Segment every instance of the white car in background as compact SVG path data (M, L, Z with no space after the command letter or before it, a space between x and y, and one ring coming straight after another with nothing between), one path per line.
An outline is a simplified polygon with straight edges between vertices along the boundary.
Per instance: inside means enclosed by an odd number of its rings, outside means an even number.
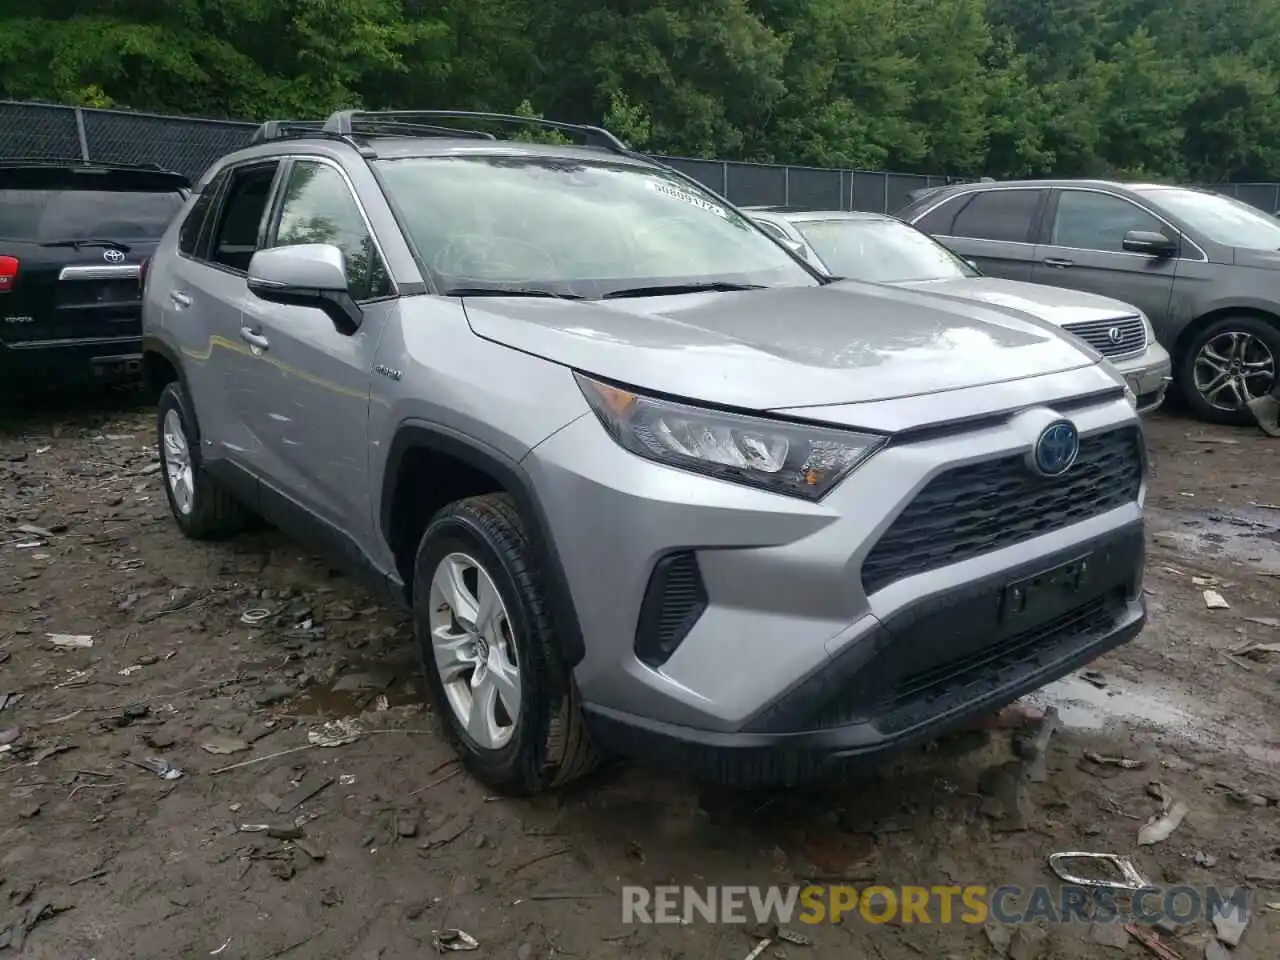
M1108 360L1126 380L1140 413L1152 412L1163 403L1172 372L1170 355L1156 340L1149 319L1135 306L1103 296L1062 288L983 276L977 269L919 230L890 216L863 212L823 211L787 212L750 208L749 215L766 231L829 275L862 281L921 288L943 296L1009 307L1040 318L1081 339Z

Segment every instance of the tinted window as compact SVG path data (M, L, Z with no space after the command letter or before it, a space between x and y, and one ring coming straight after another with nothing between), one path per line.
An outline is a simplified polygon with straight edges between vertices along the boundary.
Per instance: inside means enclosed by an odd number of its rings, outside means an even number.
M913 224L920 230L931 235L953 235L953 224L957 213L964 205L969 195L963 195L944 202Z
M966 238L1013 242L1027 242L1033 219L1044 191L1033 190L993 190L977 193L957 216L949 235Z
M1166 188L1146 191L1144 195L1172 215L1184 220L1187 226L1214 241L1225 245L1260 250L1280 250L1280 222L1244 203L1229 197L1189 190Z
M214 178L197 197L190 209L180 229L179 240L179 251L189 256L199 256L200 240L212 204L226 178L225 172Z
M387 296L393 292L387 271L376 251L372 238L343 176L330 165L299 160L293 166L286 189L274 245L321 243L337 246L344 255L350 295L358 301Z
M1078 190L1068 190L1060 193L1050 240L1051 244L1081 249L1115 252L1123 252L1123 237L1132 230L1163 232L1164 223L1128 201L1112 195Z
M176 190L163 192L72 188L15 188L0 189L0 237L38 243L69 239L154 240L160 237L183 204L183 197Z
M947 249L918 230L897 221L841 219L821 221L802 221L796 226L827 267L836 275L865 281L886 283L964 278L977 274Z
M507 284L591 297L641 286L715 282L766 285L813 285L818 282L783 249L741 216L695 185L659 168L608 160L531 156L472 155L377 160L383 183L426 265L442 278L443 287Z
M229 172L229 181L222 200L212 240L209 260L246 273L249 262L257 249L260 230L270 194L271 187L278 164L270 164L237 168Z

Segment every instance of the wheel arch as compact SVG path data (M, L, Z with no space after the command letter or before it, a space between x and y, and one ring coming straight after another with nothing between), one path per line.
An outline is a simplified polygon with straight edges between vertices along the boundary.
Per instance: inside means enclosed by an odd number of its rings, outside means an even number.
M1280 312L1249 304L1219 306L1200 314L1185 326L1178 334L1172 352L1176 363L1180 363L1185 356L1186 351L1196 336L1211 324L1223 319L1236 316L1247 316L1266 322L1280 335Z
M439 424L407 421L398 428L390 444L382 480L378 519L381 534L393 553L405 586L405 598L411 602L412 570L404 568L406 557L410 558L428 518L415 514L415 502L429 496L415 492L423 470L453 471L446 488L460 493L450 501L484 493L504 492L511 496L524 523L529 526L528 539L535 558L566 668L574 667L585 657L585 645L569 585L549 521L527 473L518 461L489 445Z

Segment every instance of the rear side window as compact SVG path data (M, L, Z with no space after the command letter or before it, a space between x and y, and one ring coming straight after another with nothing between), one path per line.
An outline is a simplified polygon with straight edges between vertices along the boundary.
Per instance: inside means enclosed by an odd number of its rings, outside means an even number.
M237 168L229 172L227 188L223 192L217 222L211 234L211 248L208 259L212 262L239 272L247 272L249 263L258 248L259 236L264 223L272 186L279 162L273 162Z
M952 235L952 228L958 212L966 203L969 195L962 195L950 199L938 205L917 221L911 224L924 233L932 235Z
M964 238L1010 242L1028 242L1033 221L1044 193L1039 190L993 190L978 193L957 215L949 235Z
M187 256L198 257L201 246L200 239L212 205L226 177L226 173L221 173L211 181L197 197L196 201L191 207L180 229L179 238L179 251Z
M177 191L159 192L123 189L103 190L72 186L64 187L6 186L0 189L0 238L37 243L77 239L106 239L122 241L158 239L181 208L185 198Z

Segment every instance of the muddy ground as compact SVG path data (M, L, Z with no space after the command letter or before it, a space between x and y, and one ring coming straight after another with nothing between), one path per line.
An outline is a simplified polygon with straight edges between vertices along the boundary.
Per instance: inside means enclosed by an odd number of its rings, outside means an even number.
M1026 786L1022 809L1002 809L997 769L1011 757L1008 734L995 733L984 747L963 738L909 756L879 779L751 798L704 790L636 766L607 771L567 794L523 802L494 798L455 766L421 701L405 624L324 563L272 531L213 548L183 541L166 515L148 411L117 403L9 417L0 438L0 909L0 956L109 960L218 956L223 960L413 958L434 954L433 931L458 927L480 942L474 957L741 960L757 945L756 929L705 924L626 927L617 894L623 884L790 884L823 877L884 884L1054 884L1045 856L1080 849L1128 854L1153 883L1250 887L1254 912L1237 957L1276 957L1280 946L1280 656L1246 646L1280 642L1280 441L1161 416L1149 423L1154 468L1148 582L1151 623L1135 643L1045 693L1067 727L1052 738L1046 779ZM802 928L813 943L774 942L756 957L1061 958L1152 956L1142 944L1076 924L1013 938L983 925L870 924L855 914L840 924ZM1153 780L1184 800L1190 812L1167 840L1139 848L1138 829L1159 810ZM1184 960L1205 955L1207 923L1198 921L1159 935ZM314 746L308 737L356 732L328 722L360 715L359 738L342 746ZM279 839L241 826L301 824L301 840ZM1143 761L1138 770L1093 763L1087 752ZM49 634L92 637L92 646L56 646ZM1230 608L1207 609L1204 590L1218 591ZM243 622L255 608L273 612L263 623Z

